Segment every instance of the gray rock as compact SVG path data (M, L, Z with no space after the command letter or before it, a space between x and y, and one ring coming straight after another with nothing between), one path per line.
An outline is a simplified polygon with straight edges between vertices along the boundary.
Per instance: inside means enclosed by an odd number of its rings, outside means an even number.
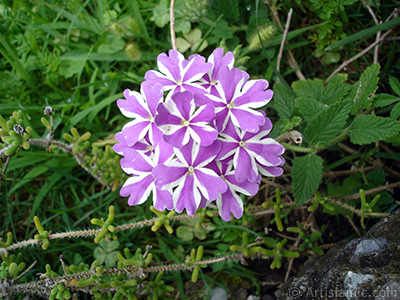
M375 296L375 300L393 300L400 299L400 282L398 281L391 281L386 284L377 292Z
M400 209L388 217L383 219L367 232L362 239L354 239L346 244L344 243L332 248L323 256L309 260L305 265L303 270L277 293L278 299L287 300L318 300L322 299L349 300L391 300L400 299Z
M228 294L226 290L220 287L214 287L211 292L211 300L227 300L228 298Z

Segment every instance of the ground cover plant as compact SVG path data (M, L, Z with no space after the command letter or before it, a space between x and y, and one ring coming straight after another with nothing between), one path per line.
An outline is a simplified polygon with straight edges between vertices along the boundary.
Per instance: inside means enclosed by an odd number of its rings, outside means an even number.
M400 142L400 74L396 31L400 22L395 3L372 1L344 1L333 4L328 1L265 1L211 0L177 1L170 11L170 1L64 1L16 1L0 5L1 99L0 103L1 205L0 294L1 299L21 299L26 295L54 299L199 299L210 297L212 287L223 286L233 295L235 290L244 289L253 294L271 293L299 269L309 257L322 254L337 242L359 236L379 219L397 208L399 199L395 196L400 182L398 146ZM171 86L167 71L178 64L183 71L188 64L196 65L196 76ZM189 173L169 178L172 168L187 168ZM150 109L153 119L141 114L140 107ZM194 184L193 194L180 192L189 184ZM199 153L203 160L189 162L189 157ZM181 106L191 114L183 116L175 110ZM174 17L174 28L171 35L170 22ZM247 92L252 100L242 101Z

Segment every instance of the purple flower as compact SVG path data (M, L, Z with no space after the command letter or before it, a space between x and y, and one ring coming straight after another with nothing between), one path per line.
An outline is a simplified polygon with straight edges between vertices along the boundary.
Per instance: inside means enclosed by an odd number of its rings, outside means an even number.
M222 179L212 170L204 166L214 160L221 148L220 142L216 141L211 146L202 146L191 141L180 149L174 148L177 159L168 162L161 165L157 165L153 171L153 175L156 179L156 186L163 190L176 187L173 193L173 201L176 212L180 213L186 208L188 215L193 215L198 208L203 196L207 201L212 201L218 198L219 193L224 193L227 188L226 182Z
M113 145L113 150L120 155L123 155L124 151L125 151L130 148L129 147L126 142L125 136L120 132L117 132L115 136L115 140L119 142Z
M252 109L261 107L265 105L271 100L273 93L270 89L266 90L268 83L266 80L253 80L247 81L245 72L235 68L229 69L229 66L222 66L219 71L219 84L215 86L219 96L208 94L200 94L194 95L196 105L202 105L210 103L214 104L216 115L216 126L219 133L223 130L230 119L234 125L248 132L257 133L265 121L265 116L260 112Z
M191 55L190 60L186 60L182 54L175 50L169 50L169 56L162 52L157 58L157 64L159 71L150 70L146 72L145 77L146 81L154 83L161 83L164 87L164 91L170 91L166 98L168 100L175 93L187 90L193 93L205 93L206 91L203 87L196 82L206 73L212 68L212 63L205 63L205 58L199 55Z
M156 187L154 178L152 175L153 168L158 164L164 163L171 159L173 155L173 151L171 146L162 141L157 146L153 155L149 156L140 153L132 149L124 153L125 157L121 159L121 168L128 174L132 174L133 176L127 179L120 191L120 195L123 197L129 196L128 204L132 206L144 203L148 198L151 192L153 193L153 205L157 210L162 211L165 209L171 210L174 208L172 198L171 190L161 190Z
M281 168L276 168L284 163L284 159L278 155L285 153L284 152L285 148L273 139L268 136L272 128L272 124L269 118L264 117L265 119L265 123L256 134L244 131L237 127L231 122L228 123L224 131L220 134L221 138L219 139L222 143L222 148L218 156L218 159L225 159L233 155L233 163L235 170L235 177L238 182L243 182L247 180L254 183L258 177L258 172L262 170L265 174L270 170L269 175L272 176L277 176L282 174ZM273 169L267 169L272 167Z
M217 131L208 124L213 121L215 117L214 108L211 104L200 106L196 111L195 103L191 92L187 91L183 92L179 92L174 94L168 103L161 103L158 107L158 113L155 119L156 124L164 130L164 140L168 143L175 147L180 148L188 143L191 137L197 144L208 146L212 144L217 139L218 135Z
M220 177L224 179L228 186L228 188L225 193L220 194L216 201L219 212L220 217L227 222L231 220L231 214L238 219L242 217L243 213L243 202L241 198L237 193L242 193L246 195L251 196L255 195L258 191L259 187L259 183L261 179L260 175L257 177L256 182L252 182L246 181L240 183L236 180L235 175L235 171L232 170L232 164L224 164L219 161L212 161L207 167L215 171Z
M124 116L135 119L124 126L121 133L125 136L127 144L130 146L134 145L136 142L144 138L147 133L149 134L149 138L152 145L156 145L161 139L162 135L162 131L158 128L154 122L154 118L156 114L157 105L163 100L163 86L160 84L152 84L145 82L141 84L141 93L135 92L136 91L125 90L124 93L126 100L120 99L116 102Z
M213 53L208 57L207 61L213 65L212 69L205 74L202 79L202 86L205 87L210 94L218 96L218 93L216 89L215 85L217 85L219 80L219 71L222 66L227 66L231 69L234 63L234 57L233 53L229 51L224 56L224 51L222 48L218 48L213 51Z

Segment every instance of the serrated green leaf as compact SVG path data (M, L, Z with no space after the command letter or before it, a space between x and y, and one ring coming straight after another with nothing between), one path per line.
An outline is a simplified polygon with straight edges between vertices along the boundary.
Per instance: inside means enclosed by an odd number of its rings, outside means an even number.
M339 75L334 78L333 82L331 80L325 88L323 85L323 81L320 79L308 79L305 81L297 81L293 82L292 87L295 93L300 97L304 97L311 98L324 103L328 105L332 104L341 100L347 95L349 91L351 86L350 86L342 81L346 79L346 77Z
M336 84L341 83L347 81L348 77L349 76L345 73L338 73L336 74L329 80L328 85L331 84Z
M346 83L345 83L338 80L334 81L330 80L327 85L323 90L322 96L320 100L322 102L328 105L341 101L349 92L352 86Z
M378 88L377 84L379 79L378 76L380 69L380 64L374 64L366 69L361 75L360 80L354 84L351 91L349 95L350 99L352 99L353 103L352 108L352 114L358 114L361 110L369 108L371 106L373 99L371 96Z
M360 115L355 118L352 123L349 130L350 140L352 143L361 145L366 144L373 143L385 139L390 138L399 133L400 129L400 123L397 121L390 118L386 118L380 117L373 115Z
M399 80L392 76L389 76L389 83L394 92L399 96L400 96L400 85Z
M324 110L325 110L329 107L314 99L310 98L302 97L300 97L295 99L296 106L299 110L303 118L309 122L317 116L317 114Z
M373 103L373 107L384 107L396 102L400 101L400 97L397 97L393 95L387 94L378 94L374 99Z
M273 89L274 93L274 97L273 100L279 116L281 120L291 120L294 111L295 105L295 97L290 89L283 84L282 83L278 83L274 85Z
M292 175L291 173L295 201L297 206L304 204L315 192L317 190L322 179L323 162L322 158L314 154L310 154L301 157L297 157L293 160Z
M292 87L295 93L300 97L306 97L315 99L319 102L322 97L323 93L323 82L322 80L317 78L312 80L308 79L304 81L296 81L292 83Z
M337 134L341 132L343 127L346 123L350 110L350 105L348 101L344 100L344 101L339 102L332 105L327 109L322 111L314 118L310 121L305 129L305 135L310 145L315 145L319 147L317 148L322 148L327 145L335 138Z
M374 186L372 187L376 187L384 185L386 174L385 170L381 168L378 168L367 173L367 179L369 183L370 184Z
M400 103L397 103L392 109L390 115L391 118L397 120L400 115Z

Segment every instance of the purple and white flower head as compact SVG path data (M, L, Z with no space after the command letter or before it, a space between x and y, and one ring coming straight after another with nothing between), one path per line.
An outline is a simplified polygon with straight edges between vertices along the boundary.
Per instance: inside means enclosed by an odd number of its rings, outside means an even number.
M265 116L260 112L253 109L260 108L268 103L272 99L273 91L267 88L269 84L266 80L248 80L245 72L236 68L229 69L226 65L219 69L219 84L215 86L219 96L208 94L196 94L194 97L197 105L202 105L210 103L214 105L216 114L216 125L219 132L224 130L229 120L236 126L246 131L255 133L259 131L259 127L263 125L265 121Z
M152 194L154 207L159 210L175 210L180 213L185 209L189 215L193 215L199 207L203 207L212 201L216 201L221 218L228 222L232 216L239 219L243 214L243 201L238 194L253 195L257 193L262 175L267 176L279 176L283 172L280 167L286 162L282 156L285 148L268 136L273 126L263 111L257 110L269 102L273 95L266 80L249 80L249 75L245 72L233 67L234 59L232 52L224 53L222 49L215 49L206 62L204 57L197 55L191 55L187 61L183 55L173 49L167 54L160 54L157 59L158 71L151 70L147 72L140 93L134 91L126 90L124 94L126 100L120 99L117 103L122 113L133 120L125 125L115 137L119 143L113 146L115 151L125 157L121 159L122 170L131 175L120 190L121 196L129 196L128 205L142 204Z
M126 173L132 175L123 185L120 192L121 196L129 196L128 204L132 206L144 203L148 198L152 191L153 197L153 204L155 208L161 211L165 209L171 210L174 208L172 198L171 190L163 190L156 188L155 179L152 175L153 170L156 165L165 163L172 159L174 153L172 147L163 141L161 141L157 146L154 153L149 156L133 150L129 151L121 161L121 167Z
M179 149L173 148L177 158L166 163L157 165L153 170L153 175L156 180L156 187L162 190L174 188L173 195L173 199L175 210L179 213L185 209L189 215L193 215L199 207L202 196L209 201L217 200L219 193L223 193L227 190L227 185L224 180L217 175L214 171L206 167L219 153L221 146L220 142L216 141L209 146L202 146L191 140L188 144Z
M222 66L228 66L230 70L234 64L234 57L233 53L229 51L224 56L224 51L222 48L218 48L213 51L213 53L208 57L207 61L213 65L212 69L206 73L203 77L201 81L202 82L202 86L206 88L208 92L213 95L218 95L218 93L215 86L219 83L219 71Z
M129 146L133 145L138 141L144 138L148 133L151 144L156 145L161 139L162 135L162 131L158 128L154 122L154 118L156 114L157 105L163 100L163 86L158 83L152 84L145 82L141 84L141 94L135 91L125 90L124 93L126 100L122 99L117 100L117 104L123 115L129 118L134 118L134 120L126 124L122 129L122 133L125 137L126 141Z
M231 220L231 214L238 219L242 217L244 208L243 207L243 202L241 198L237 193L241 193L250 196L254 196L258 191L261 178L260 174L255 182L243 181L245 182L238 182L236 179L232 164L221 163L218 159L217 161L212 161L207 167L215 171L228 185L228 189L224 193L220 193L216 201L219 212L220 217L227 222Z
M276 167L281 165L284 163L284 159L280 155L284 153L285 148L273 139L268 136L272 128L272 124L269 118L264 117L265 119L264 125L261 127L258 133L252 133L242 130L238 127L234 126L233 122L228 122L228 123L224 131L220 133L222 145L222 148L217 158L221 160L231 157L235 171L235 177L238 182L243 182L247 180L253 182L257 180L259 173L259 168L263 169L266 167ZM277 168L274 172L271 168L271 176L279 176L283 172L281 168Z
M170 91L165 99L169 100L172 95L177 92L190 91L194 94L197 93L206 93L206 91L198 82L202 77L206 73L212 68L212 63L205 63L205 58L199 55L191 55L190 60L186 60L182 54L175 50L170 50L167 56L164 52L157 56L157 61L158 71L151 70L146 72L145 77L145 81L153 83L159 83L163 85L165 91Z
M218 135L217 131L208 124L213 121L215 117L214 107L210 104L204 105L196 108L192 93L188 91L184 92L178 92L174 94L169 102L165 103L161 103L158 107L158 113L155 119L156 124L164 131L164 140L168 143L177 148L180 148L188 143L191 138L200 145L209 146L217 139Z

